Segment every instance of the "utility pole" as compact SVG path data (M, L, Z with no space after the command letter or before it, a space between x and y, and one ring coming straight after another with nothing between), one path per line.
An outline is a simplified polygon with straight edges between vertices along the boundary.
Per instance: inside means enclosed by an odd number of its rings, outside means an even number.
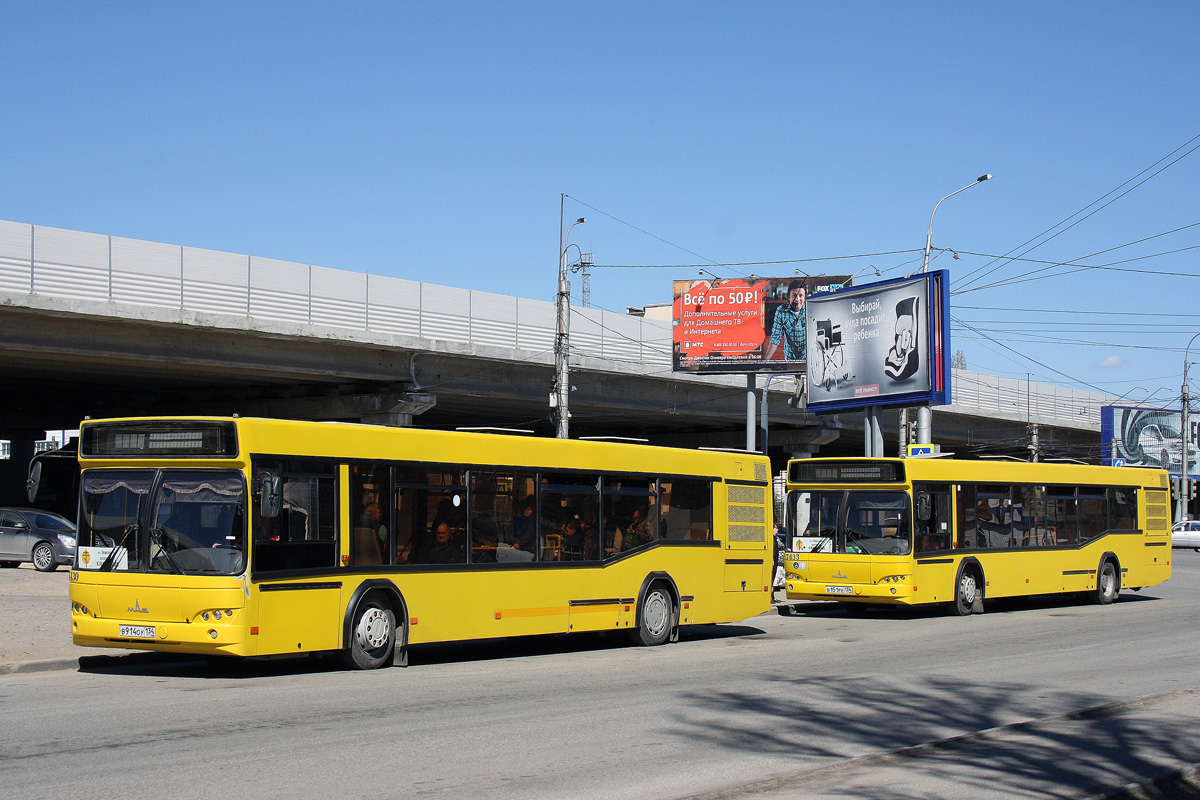
M1176 521L1188 519L1188 501L1190 492L1189 461L1190 449L1189 408L1188 353L1193 342L1200 336L1200 332L1193 336L1185 349L1183 368L1183 379L1181 389L1181 475L1177 500L1177 506Z
M590 251L585 253L581 252L578 267L582 274L581 303L584 308L591 308L591 269L594 264L594 253Z
M924 251L921 273L928 272L931 250L933 221L939 206L945 200L976 185L991 179L993 175L989 173L979 177L972 183L941 198L935 206L931 214ZM928 404L917 408L917 444L930 444L932 440L932 408Z
M569 438L569 395L570 391L569 362L570 286L567 264L567 251L571 245L568 241L571 229L577 224L586 223L586 218L578 218L566 231L565 236L562 232L564 193L560 197L560 242L558 266L558 286L556 298L557 322L555 344L555 361L556 365L554 389L550 396L550 404L556 419L556 438Z

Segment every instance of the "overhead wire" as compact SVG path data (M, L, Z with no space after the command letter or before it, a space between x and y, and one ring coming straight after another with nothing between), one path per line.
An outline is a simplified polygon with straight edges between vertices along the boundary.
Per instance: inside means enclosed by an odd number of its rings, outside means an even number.
M1112 195L1185 148L1200 139L1199 133L1182 145L1101 197L1054 225L1024 242L997 259L1004 261L1015 251L1039 239L1108 197ZM1107 207L1199 149L1199 143L1172 161L1114 197L1055 233L1020 253L1021 257L1033 251ZM960 287L960 291L964 291L970 287L971 283L976 282L1006 266L1008 261L987 269L994 261L966 275L965 282ZM982 269L988 271L979 274Z

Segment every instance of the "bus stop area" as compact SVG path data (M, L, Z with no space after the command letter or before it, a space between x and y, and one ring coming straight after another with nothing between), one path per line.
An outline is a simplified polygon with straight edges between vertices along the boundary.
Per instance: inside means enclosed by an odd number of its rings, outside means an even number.
M79 668L81 659L127 654L124 650L82 649L73 644L70 629L70 602L68 598L69 569L61 569L46 573L36 571L31 564L23 564L18 568L0 570L0 617L3 621L3 634L0 638L0 674Z

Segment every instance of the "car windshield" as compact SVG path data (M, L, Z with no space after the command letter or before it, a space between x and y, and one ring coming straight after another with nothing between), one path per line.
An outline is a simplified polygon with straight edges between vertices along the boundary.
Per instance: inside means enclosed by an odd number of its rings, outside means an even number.
M45 530L68 531L73 533L75 529L75 525L69 521L55 514L43 512L29 515L31 523L34 527Z
M86 472L81 481L82 507L76 565L82 569L158 572L182 574L241 574L245 565L245 491L241 474L232 470L98 470Z
M791 492L789 498L795 544L799 549L852 554L905 555L911 552L912 533L907 493L898 491L861 491L819 490Z

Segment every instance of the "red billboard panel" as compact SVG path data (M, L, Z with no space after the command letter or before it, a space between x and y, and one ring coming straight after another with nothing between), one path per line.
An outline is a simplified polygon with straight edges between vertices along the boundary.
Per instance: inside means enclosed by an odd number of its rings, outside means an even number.
M673 366L676 371L707 372L773 372L802 373L805 368L805 304L808 295L841 288L850 282L849 276L798 276L789 278L758 278L675 281L673 295Z

